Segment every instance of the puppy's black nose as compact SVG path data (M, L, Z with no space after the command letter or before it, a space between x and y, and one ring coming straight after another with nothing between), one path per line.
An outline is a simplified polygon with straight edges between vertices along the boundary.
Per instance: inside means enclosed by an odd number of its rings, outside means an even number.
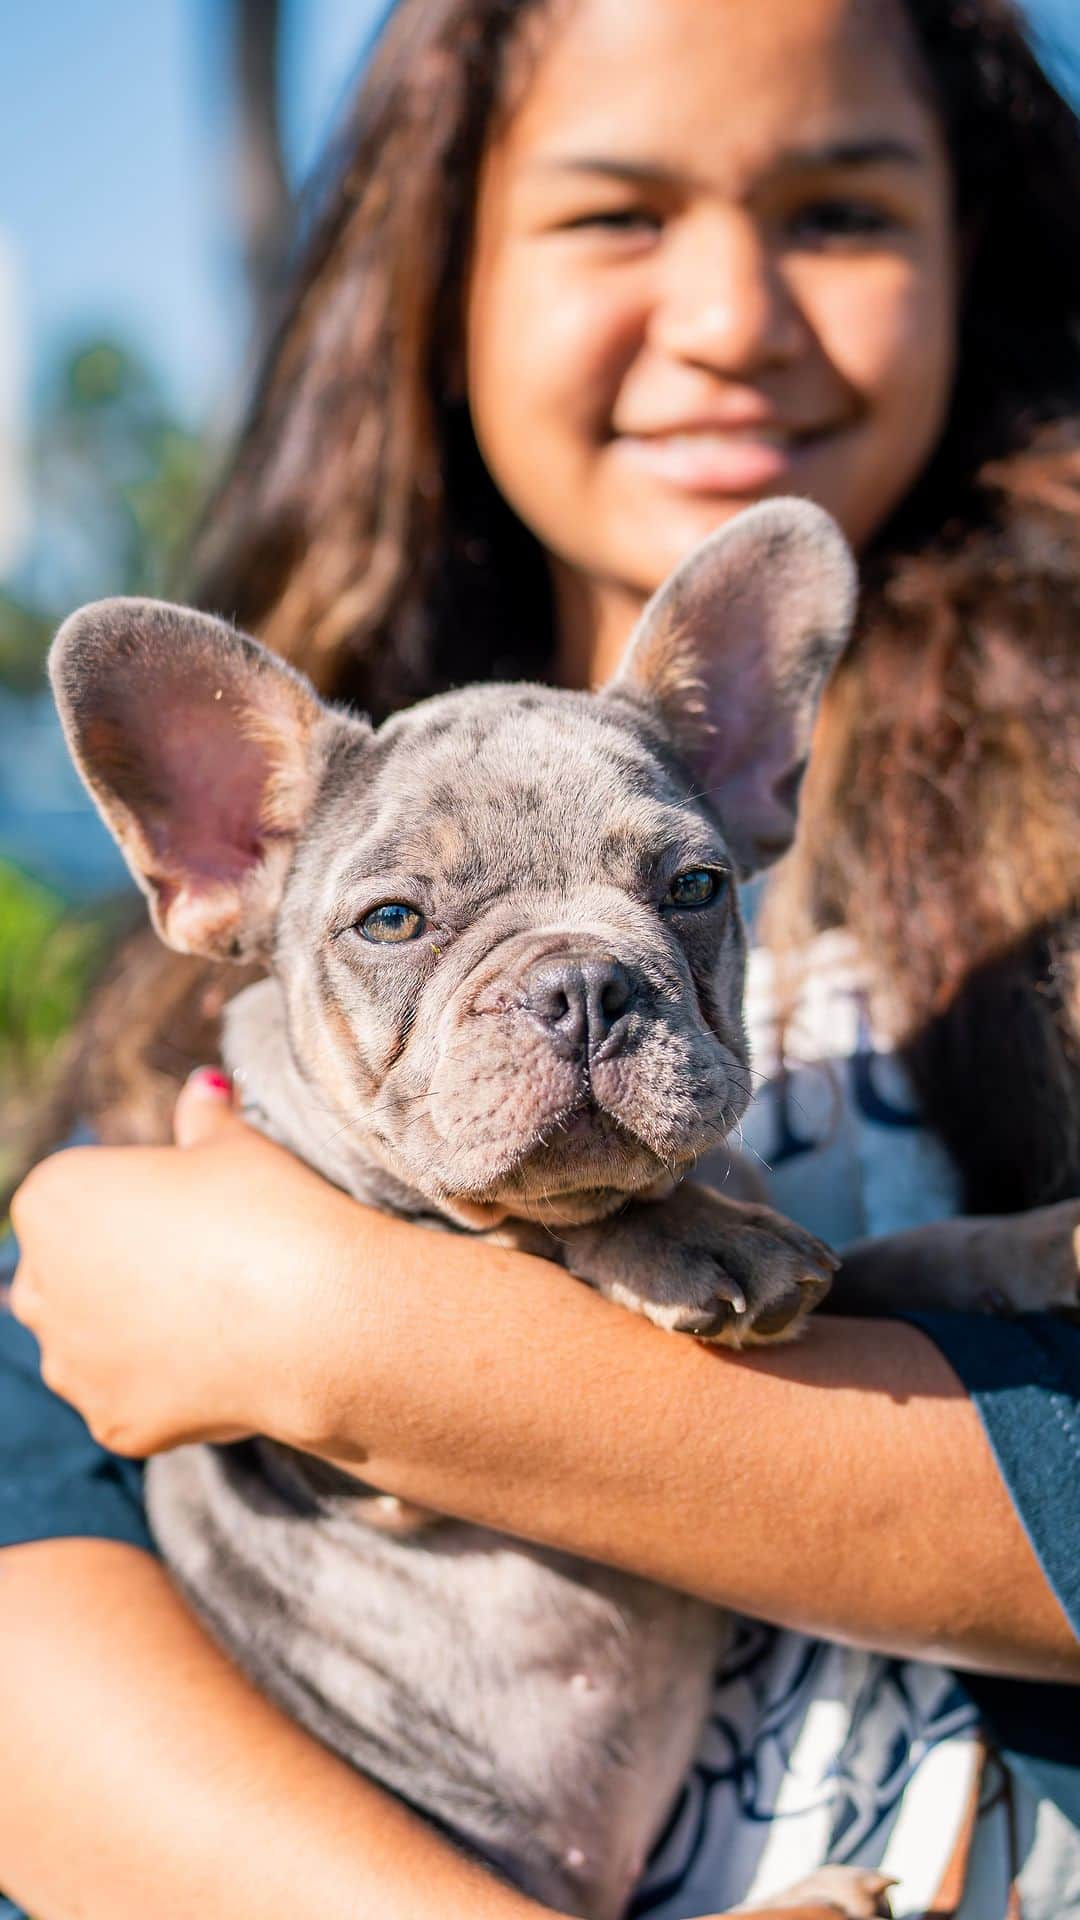
M633 982L625 970L615 959L571 954L549 955L531 967L525 979L525 1008L545 1032L557 1053L564 1058L594 1055L607 1043L609 1051L619 1044L618 1028L634 997Z

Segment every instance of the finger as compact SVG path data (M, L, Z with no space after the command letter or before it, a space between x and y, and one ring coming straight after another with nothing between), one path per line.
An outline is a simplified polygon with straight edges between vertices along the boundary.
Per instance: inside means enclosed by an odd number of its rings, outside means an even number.
M228 1077L215 1068L204 1067L196 1070L189 1078L180 1093L174 1112L174 1137L177 1145L186 1148L206 1143L243 1124L234 1108L232 1084Z

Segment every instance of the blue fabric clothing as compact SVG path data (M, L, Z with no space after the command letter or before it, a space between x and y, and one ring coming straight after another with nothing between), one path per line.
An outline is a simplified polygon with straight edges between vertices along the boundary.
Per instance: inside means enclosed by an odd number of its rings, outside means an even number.
M1080 1325L1048 1315L1025 1315L1009 1318L924 1311L908 1315L939 1347L965 1386L980 1415L998 1465L1043 1570L1080 1638L1080 1511L1076 1492L1080 1482Z
M152 1542L142 1502L142 1474L139 1464L110 1454L96 1444L79 1415L46 1387L40 1376L37 1343L29 1332L0 1309L0 1545L70 1536L91 1536L123 1541L152 1551Z
M935 1342L965 1386L978 1411L1002 1475L1037 1558L1075 1633L1080 1634L1080 1326L1041 1314L1005 1319L940 1313L906 1315ZM1080 1828L1080 1689L968 1674L963 1681L1007 1759Z

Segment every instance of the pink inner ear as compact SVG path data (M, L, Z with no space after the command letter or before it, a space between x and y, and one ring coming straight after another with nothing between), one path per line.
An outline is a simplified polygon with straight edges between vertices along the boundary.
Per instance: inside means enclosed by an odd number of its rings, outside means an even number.
M232 958L262 950L272 931L293 842L308 803L312 768L308 753L322 709L312 688L250 639L208 615L148 601L118 599L89 606L63 625L49 665L67 735L77 764L149 899L159 933L180 949Z
M648 604L615 683L630 687L657 706L672 737L698 780L698 791L713 800L737 859L747 870L775 856L791 839L800 771L808 753L816 709L828 674L847 640L854 614L856 581L854 561L835 523L807 501L779 499L760 503L702 542Z
M182 696L173 700L156 743L141 742L147 761L148 802L142 819L150 845L168 874L197 887L237 883L259 860L264 846L265 797L275 771L266 742L244 736L241 716L224 692L193 710Z
M81 743L83 763L133 869L156 899L160 930L176 945L233 944L230 925L250 918L255 901L242 902L253 870L264 866L270 843L295 828L301 808L306 739L317 710L314 699L277 672L208 645L192 649L181 646L168 658L134 654L97 691L96 709L84 714ZM180 939L181 921L192 921L186 937Z

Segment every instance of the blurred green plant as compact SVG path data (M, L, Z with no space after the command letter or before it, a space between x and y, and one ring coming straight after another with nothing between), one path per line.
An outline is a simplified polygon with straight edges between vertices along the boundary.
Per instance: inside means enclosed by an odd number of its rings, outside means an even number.
M179 423L155 374L133 350L112 340L84 342L59 359L36 410L31 437L28 480L33 510L33 543L16 579L0 588L0 684L19 694L41 693L46 647L59 622L76 604L108 594L168 594L206 484L211 454L207 442ZM73 910L60 893L0 863L0 1192L26 1137L31 1110L40 1109L61 1054L60 1043L83 1004L89 985L119 924L112 906Z
M110 901L73 911L62 895L5 863L0 863L0 1170L0 1192L21 1150L20 1136L32 1106L39 1109L58 1062L58 1045L84 1002L90 984L102 964L129 909Z
M42 662L54 627L47 618L22 605L6 591L0 588L0 683L19 693L31 693L40 689L42 677Z
M16 581L0 591L0 681L19 692L39 689L45 648L58 622L79 602L113 593L160 595L169 591L206 484L211 456L207 441L179 422L155 374L133 349L111 340L83 342L59 360L35 413L28 462L34 525L33 548Z
M10 1082L36 1072L78 1008L89 977L103 957L108 940L116 925L116 911L105 908L71 910L62 895L8 865L0 862L0 1082Z

